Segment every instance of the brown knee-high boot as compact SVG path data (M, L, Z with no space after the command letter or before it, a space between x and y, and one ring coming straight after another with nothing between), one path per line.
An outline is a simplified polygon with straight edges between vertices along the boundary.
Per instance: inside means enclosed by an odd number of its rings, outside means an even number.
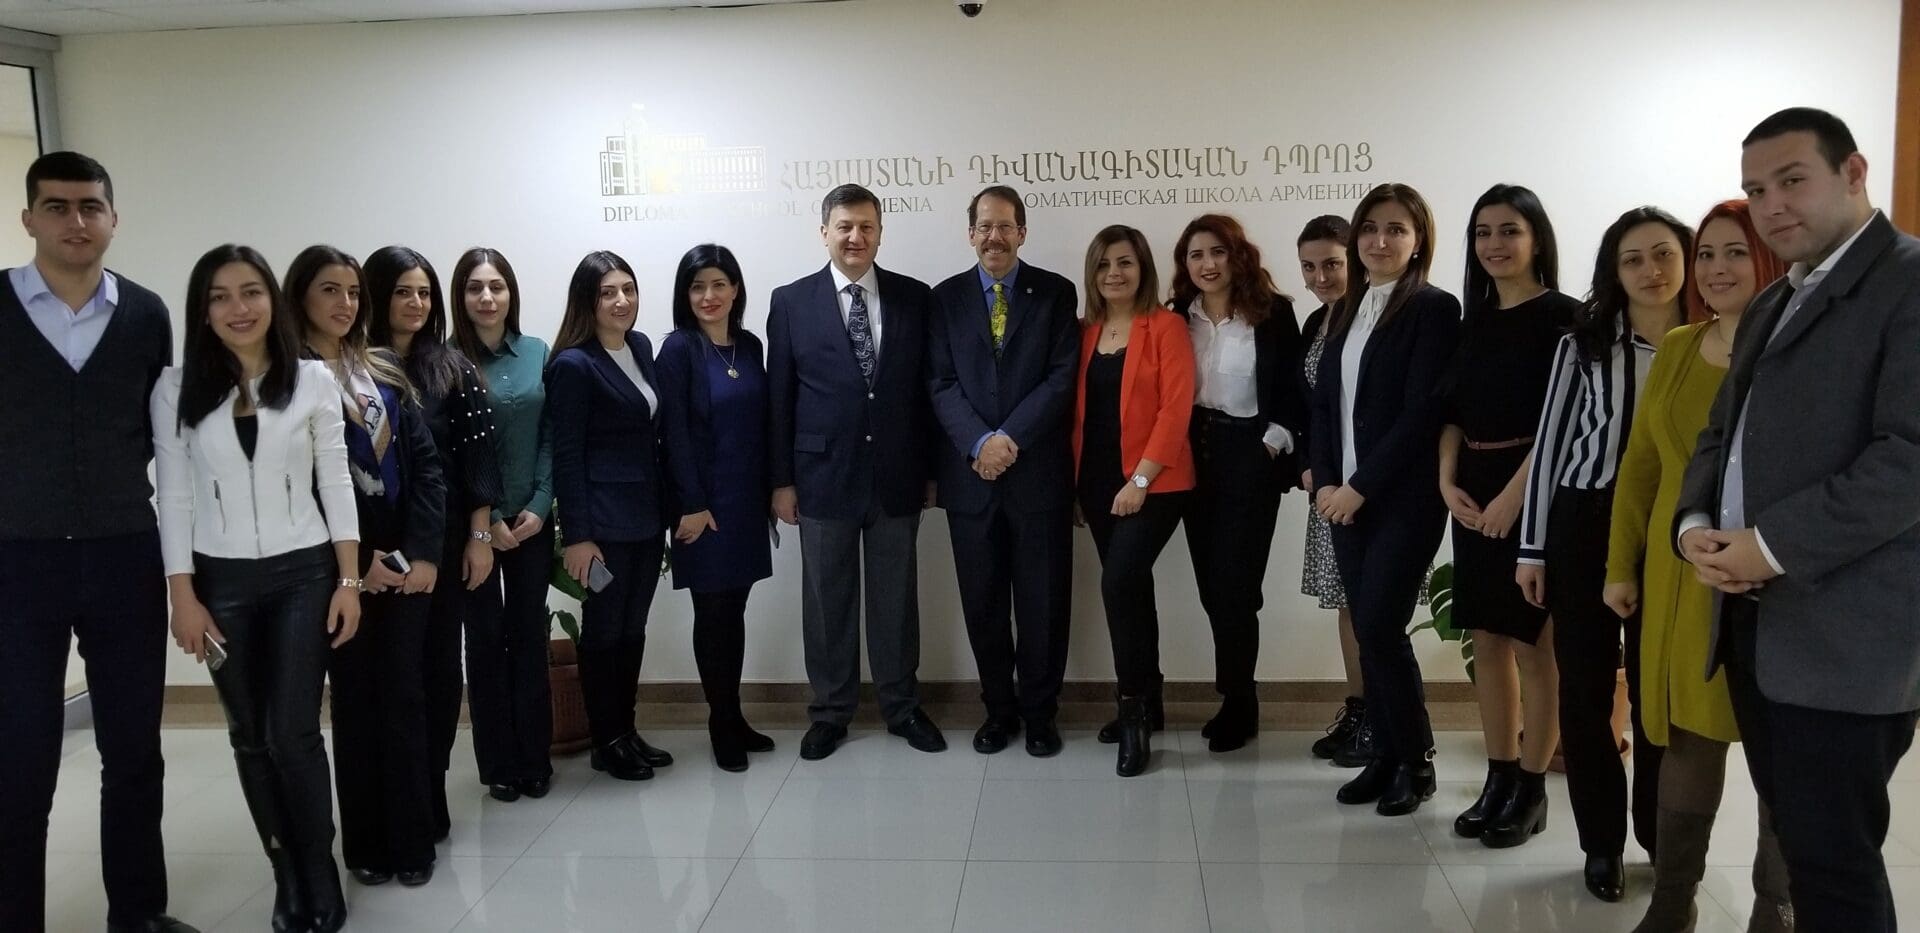
M1790 933L1796 925L1788 887L1788 871L1771 825L1771 815L1766 803L1759 804L1759 833L1753 873L1753 883L1756 896L1747 929L1749 933Z
M1632 933L1688 933L1693 930L1697 917L1694 901L1698 885L1704 876L1706 856L1715 815L1683 812L1663 805L1658 812L1657 840L1658 850L1655 865L1655 882L1648 910Z

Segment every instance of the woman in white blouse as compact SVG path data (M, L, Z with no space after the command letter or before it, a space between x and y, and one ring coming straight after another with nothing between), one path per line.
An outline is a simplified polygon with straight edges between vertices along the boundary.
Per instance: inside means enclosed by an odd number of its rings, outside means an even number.
M1224 697L1220 711L1201 729L1213 753L1238 749L1259 732L1255 674L1263 584L1282 492L1296 484L1304 466L1297 439L1304 434L1305 400L1292 368L1299 355L1300 332L1290 299L1280 293L1240 223L1230 216L1206 213L1189 223L1179 238L1169 308L1185 316L1195 356L1195 401L1189 433L1198 476L1182 517L1199 593L1214 635L1217 691Z
M188 278L183 365L166 369L152 396L160 533L172 607L172 633L181 649L209 666L226 715L244 799L275 874L274 930L339 930L347 912L331 850L334 831L329 765L319 726L321 692L331 650L353 637L359 624L358 525L338 395L323 364L300 362L297 322L265 260L250 247L225 245L203 255Z

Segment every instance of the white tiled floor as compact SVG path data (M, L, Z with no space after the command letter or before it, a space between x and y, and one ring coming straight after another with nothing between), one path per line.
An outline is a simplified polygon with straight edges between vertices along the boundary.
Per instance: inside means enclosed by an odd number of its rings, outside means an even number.
M946 754L924 755L877 731L860 731L826 762L798 762L798 732L775 732L779 751L754 757L745 775L715 769L703 732L647 734L679 760L653 781L628 785L591 772L583 755L557 761L555 791L544 800L499 804L478 784L464 731L450 780L454 826L431 884L422 889L349 887L353 931L701 931L705 933L991 931L1184 933L1188 931L1351 931L1355 933L1626 931L1643 912L1651 875L1643 857L1629 868L1635 892L1624 904L1606 905L1587 896L1578 877L1579 851L1561 777L1549 778L1554 808L1546 833L1517 850L1491 850L1451 835L1450 820L1473 799L1485 764L1477 734L1441 735L1441 793L1414 817L1388 819L1333 803L1333 790L1352 774L1309 758L1310 733L1268 732L1242 752L1212 756L1193 732L1160 736L1151 773L1128 781L1113 776L1113 748L1075 731L1058 758L1038 761L1015 747L993 758L971 752L967 728L955 723ZM168 767L166 830L173 913L212 931L262 930L272 901L270 875L244 812L223 731L170 728L164 736ZM70 734L49 844L50 929L98 931L105 914L98 873L97 758L87 733ZM1700 906L1700 932L1742 930L1752 899L1749 877L1757 807L1743 764L1734 755ZM1898 776L1887 856L1902 915L1920 917L1920 766L1911 755Z

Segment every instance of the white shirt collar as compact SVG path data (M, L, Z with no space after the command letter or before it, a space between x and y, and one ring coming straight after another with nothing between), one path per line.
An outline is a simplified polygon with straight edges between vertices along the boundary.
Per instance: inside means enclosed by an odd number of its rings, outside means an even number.
M835 283L836 293L844 294L848 286L852 284L860 285L868 297L877 297L877 266L870 265L865 274L857 281L848 278L837 265L829 262L829 269Z
M53 296L50 287L35 262L28 262L19 268L18 291L22 304L28 304L41 295ZM119 301L117 278L110 272L103 269L101 285L90 300L101 300L109 308L117 307Z
M1810 278L1816 282L1830 273L1844 253L1848 250L1874 220L1881 215L1877 209L1868 220L1816 267L1809 269L1805 262L1795 262L1788 271L1788 281L1796 291L1802 288Z

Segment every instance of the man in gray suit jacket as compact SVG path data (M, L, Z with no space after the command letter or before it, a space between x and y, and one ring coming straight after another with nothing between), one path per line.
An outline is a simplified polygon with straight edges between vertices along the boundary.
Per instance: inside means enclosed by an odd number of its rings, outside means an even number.
M1912 742L1920 696L1920 335L1920 240L1900 233L1870 205L1865 190L1866 165L1844 123L1823 111L1795 107L1766 118L1744 141L1742 169L1755 227L1792 270L1756 297L1737 334L1729 370L1687 471L1677 514L1676 546L1704 582L1721 590L1715 624L1715 665L1724 665L1756 790L1771 809L1788 871L1799 931L1895 931L1894 907L1881 851L1889 826L1888 780Z

